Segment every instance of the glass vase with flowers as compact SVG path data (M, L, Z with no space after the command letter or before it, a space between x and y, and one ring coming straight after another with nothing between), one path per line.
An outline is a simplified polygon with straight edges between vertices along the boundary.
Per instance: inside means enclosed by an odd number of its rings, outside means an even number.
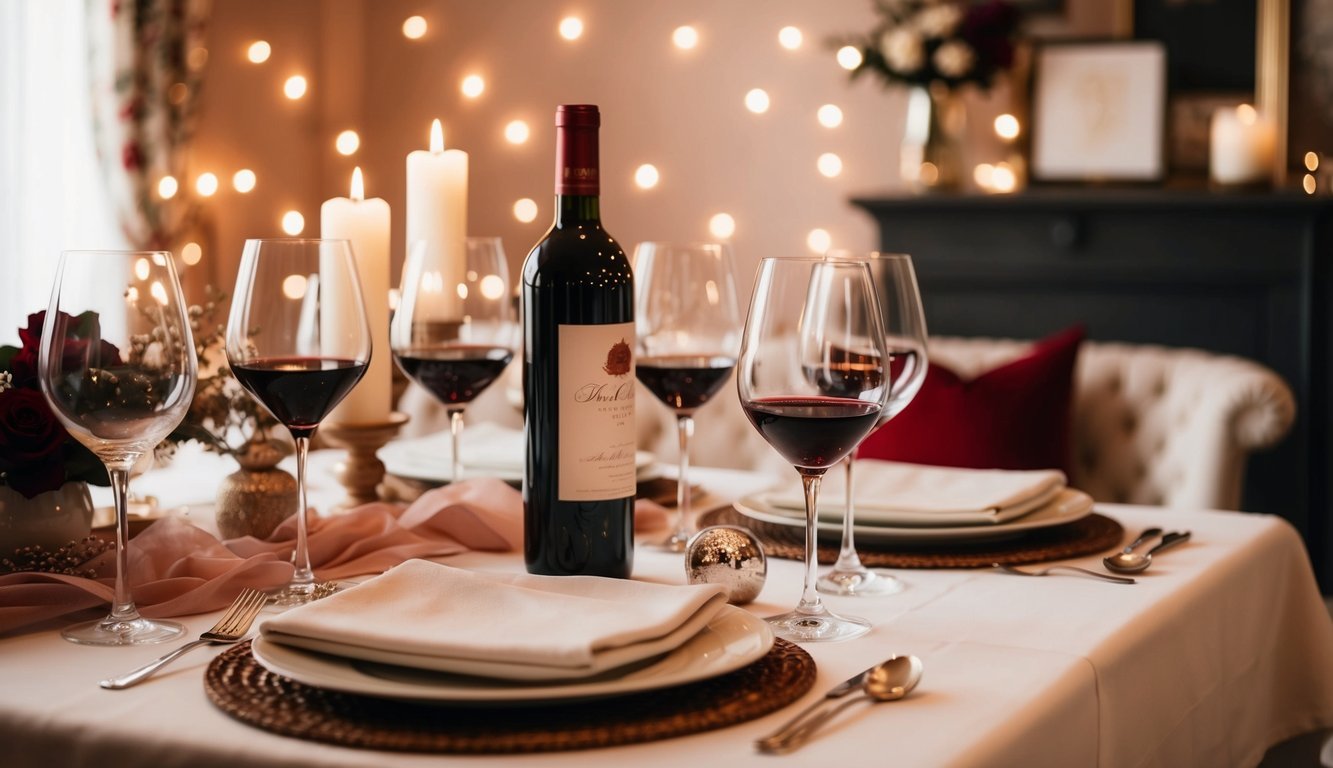
M963 179L962 150L966 127L966 111L961 92L964 86L989 87L997 74L1013 66L1019 15L1016 7L1002 0L874 0L877 22L869 33L842 42L859 50L861 62L851 70L853 78L870 73L886 85L909 86L906 123L902 143L900 170L903 181L916 191L957 188Z

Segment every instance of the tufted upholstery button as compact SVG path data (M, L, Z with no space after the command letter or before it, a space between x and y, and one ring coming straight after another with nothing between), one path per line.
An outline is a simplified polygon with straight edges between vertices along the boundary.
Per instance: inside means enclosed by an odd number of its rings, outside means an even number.
M1159 377L1155 382L1151 392L1155 397L1160 398L1165 394L1167 387L1167 383L1165 377Z
M1120 391L1122 383L1120 377L1112 375L1114 376L1109 377L1106 384L1107 391L1111 394L1116 394Z
M1138 422L1136 415L1132 412L1125 415L1122 421L1122 428L1126 434L1133 434L1137 428Z

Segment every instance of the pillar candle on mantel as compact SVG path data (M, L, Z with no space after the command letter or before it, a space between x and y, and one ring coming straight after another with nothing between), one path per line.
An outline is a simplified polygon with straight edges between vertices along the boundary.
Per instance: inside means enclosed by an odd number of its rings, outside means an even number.
M350 241L357 268L373 344L370 366L363 378L329 416L329 420L352 424L382 423L388 420L391 410L391 353L388 334L389 316L388 298L390 273L390 207L382 198L364 199L364 184L360 167L353 171L350 199L339 197L325 201L321 208L321 237ZM327 335L338 325L349 321L346 313L323 307L321 332Z
M1226 185L1263 184L1271 181L1274 165L1275 128L1272 120L1265 118L1252 105L1242 104L1234 108L1220 108L1213 113L1210 129L1210 177L1216 183Z
M462 302L457 298L456 287L464 282L466 264L468 153L455 149L445 150L441 124L438 119L432 122L429 151L418 150L410 152L406 161L407 202L406 215L406 246L409 252L420 241L432 255L431 261L440 269L449 303L443 307L444 316L438 319L461 316Z

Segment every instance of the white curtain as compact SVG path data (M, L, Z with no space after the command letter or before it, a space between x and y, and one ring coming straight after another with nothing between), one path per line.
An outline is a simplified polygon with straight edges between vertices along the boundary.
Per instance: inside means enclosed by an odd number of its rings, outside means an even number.
M119 249L129 247L114 218L95 155L86 40L88 10L83 0L0 0L0 344L17 344L17 327L24 325L28 314L46 308L59 254L63 249L88 248Z

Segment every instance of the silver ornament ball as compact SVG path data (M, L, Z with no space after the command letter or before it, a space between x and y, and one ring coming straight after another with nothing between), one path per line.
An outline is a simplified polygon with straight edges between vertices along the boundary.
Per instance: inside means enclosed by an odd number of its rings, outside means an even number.
M685 561L687 580L692 584L718 584L726 589L729 602L738 605L753 601L760 593L765 583L767 570L765 553L757 537L749 530L739 526L720 525L706 528L700 531L689 541Z

